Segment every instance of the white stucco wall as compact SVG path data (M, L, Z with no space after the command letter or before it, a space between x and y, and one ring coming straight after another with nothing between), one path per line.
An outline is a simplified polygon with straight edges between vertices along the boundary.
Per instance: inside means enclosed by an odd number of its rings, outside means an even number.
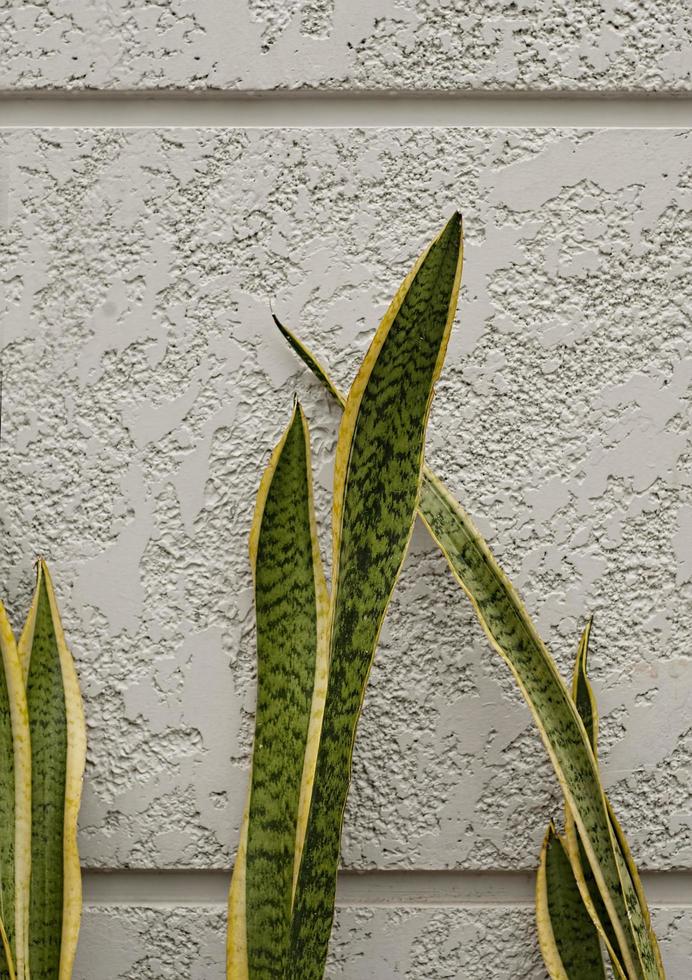
M25 4L2 3L0 10L6 49L0 69L0 85L13 88L178 89L225 89L262 90L274 88L397 89L477 89L689 91L692 86L691 13L687 0L588 0L574 5L558 0L263 0L162 0L141 5L125 0L38 0Z
M584 617L594 612L592 674L602 710L602 759L609 792L655 897L655 914L670 980L687 980L692 929L692 861L690 640L692 635L692 354L690 350L692 162L688 129L165 129L154 124L146 129L5 129L2 133L4 248L2 590L17 625L31 589L31 558L39 551L50 559L84 690L91 743L80 836L88 887L94 869L195 869L214 881L233 863L251 744L254 650L247 535L259 476L298 391L310 418L324 549L337 417L270 323L269 304L308 340L347 386L389 297L418 252L456 206L465 213L467 251L459 314L431 419L428 458L480 524L567 674ZM462 12L457 4L248 4L232 31L222 3L143 6L45 3L5 10L3 80L6 89L251 88L294 87L472 89L686 90L691 84L680 11L613 2L571 15L551 4L498 4ZM559 793L525 706L421 527L385 625L359 736L342 855L349 869L476 872L499 876L533 870L546 821L559 811ZM340 905L330 978L541 978L528 884L521 902L499 888L491 900L417 901L397 891ZM140 901L134 875L131 896L87 905L76 977L83 980L223 977L223 909L203 897Z

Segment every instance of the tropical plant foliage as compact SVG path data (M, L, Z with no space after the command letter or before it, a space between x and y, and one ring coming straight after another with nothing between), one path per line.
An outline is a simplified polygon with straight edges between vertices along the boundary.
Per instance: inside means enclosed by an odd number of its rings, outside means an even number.
M0 645L3 669L0 676L0 807L3 815L0 821L0 979L10 980L69 980L72 974L81 914L81 882L76 835L86 748L86 733L76 670L65 640L50 575L44 560L38 560L36 586L28 617L17 645L4 609L0 603Z
M587 956L596 963L593 973L579 972L581 965L566 972L566 963L552 972L560 947L554 937L549 965L551 976L575 980L600 975L593 945L603 939L616 974L629 980L659 980L665 975L641 884L625 839L603 791L596 755L597 712L586 673L588 627L582 640L571 694L567 689L550 654L531 621L525 607L470 518L437 477L424 466L418 505L419 514L450 565L450 569L469 599L492 646L508 665L534 718L565 797L566 829L564 841L550 828L541 858L539 911L543 927L542 947L547 950L546 923L550 920L549 904L575 911L575 931L592 939ZM348 404L315 356L275 317L277 325L291 346L340 406ZM560 944L563 939L565 918L562 914Z
M323 975L332 922L342 821L350 778L352 748L368 676L385 612L406 552L417 508L426 428L435 382L440 372L456 308L462 264L462 219L457 213L419 258L395 295L348 394L337 444L332 523L331 595L327 595L317 544L311 492L307 425L299 405L272 456L260 488L251 539L257 618L258 688L251 785L229 899L228 975L235 980L319 980Z
M626 980L629 976L620 944L597 887L572 813L566 800L565 805L565 835L561 839L551 822L542 848L537 881L536 906L539 942L546 966L552 978L596 978L605 977L601 944L605 947L615 977ZM598 709L587 671L589 643L592 623L588 621L578 645L572 684L572 697L583 722L594 754L597 759ZM657 940L652 929L647 905L639 875L624 835L607 798L606 802L618 863L625 864L639 901L649 935L657 970L651 976L664 977L664 971ZM569 920L570 928L564 926Z

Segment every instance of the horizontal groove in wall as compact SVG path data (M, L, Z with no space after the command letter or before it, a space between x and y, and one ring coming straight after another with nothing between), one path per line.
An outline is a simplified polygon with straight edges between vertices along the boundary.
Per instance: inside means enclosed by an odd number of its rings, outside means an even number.
M255 128L426 127L435 126L653 128L686 127L692 126L692 93L669 95L528 94L394 93L269 93L265 94L233 93L64 93L49 92L20 95L0 92L0 127L236 127Z
M426 871L372 871L368 872L341 872L338 879L337 904L343 907L407 906L462 907L503 905L529 905L533 903L535 876L531 873L514 872ZM121 870L113 871L86 870L83 874L85 906L122 905L169 906L192 905L225 905L230 877L229 872L196 870L168 871ZM644 872L642 878L649 903L654 906L692 906L692 871Z

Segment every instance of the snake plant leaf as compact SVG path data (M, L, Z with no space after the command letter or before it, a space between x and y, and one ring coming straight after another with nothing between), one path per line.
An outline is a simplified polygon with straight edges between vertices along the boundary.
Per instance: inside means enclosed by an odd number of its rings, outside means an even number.
M346 405L346 398L332 381L326 369L317 358L279 319L273 312L272 317L275 324L289 345L320 382L335 402L344 409Z
M577 650L573 675L572 692L573 699L584 726L595 756L597 757L597 750L599 717L597 703L589 680L587 671L589 643L593 620L591 616L583 630Z
M659 977L643 917L628 871L618 860L597 764L584 725L548 651L539 636L517 594L497 564L488 547L468 516L436 477L429 475L421 499L421 516L445 555L455 576L468 596L492 644L509 666L532 713L579 831L585 851L620 945L625 963L633 978Z
M312 776L305 749L319 730L320 708L326 682L325 631L328 597L317 541L313 501L308 426L300 405L296 404L289 424L270 459L260 485L250 539L250 554L254 582L257 631L257 705L250 791L231 888L227 972L234 980L265 980L283 976L289 947L290 921L296 869L305 823L304 817Z
M616 935L604 905L586 856L570 807L565 805L565 834L566 848L585 907L606 946L615 975L619 977L625 977L622 955ZM572 696L588 735L595 758L598 762L598 737L599 715L597 703L588 675L588 662L589 642L592 625L590 618L584 630L578 647L572 683ZM614 852L619 865L625 865L636 893L647 930L659 977L665 976L662 960L656 937L651 925L650 914L639 875L626 839L606 796L606 805L610 824L614 837Z
M15 639L4 606L0 602L0 653L2 664L0 679L0 937L3 946L0 955L0 979L10 980L17 975L23 979L26 961L27 924L31 859L31 764L28 713L22 672Z
M5 960L0 960L0 976L4 977L7 976L11 980L16 980L16 975L13 955L9 938L2 919L0 917L0 943Z
M32 802L31 889L29 905L29 972L32 980L70 980L76 951L82 905L81 876L77 846L77 825L86 753L86 733L82 703L75 665L66 643L51 578L45 560L37 562L37 582L30 610L19 644L19 654L25 681L31 739Z
M455 214L431 245L424 251L397 292L374 337L350 391L340 427L336 453L333 510L333 553L329 635L329 679L304 846L294 903L291 958L287 975L290 980L319 980L323 975L332 922L342 820L349 786L353 743L365 690L383 618L410 540L417 505L427 420L436 379L439 375L456 309L462 262L462 216Z
M619 943L600 893L585 852L577 833L576 828L569 806L565 805L565 851L570 861L575 882L582 898L582 908L605 944L615 976L626 980ZM584 629L578 646L572 684L572 697L582 720L594 755L597 760L598 713L596 701L587 674L588 645L593 621L589 619Z
M598 766L584 725L550 654L535 629L521 601L470 518L428 467L424 467L418 512L446 558L457 581L467 595L492 646L508 664L531 711L571 811L575 817L589 863L622 952L622 958L631 980L659 980L663 974L655 943L633 879L617 845L599 775ZM279 326L289 343L333 397L335 388L322 364L284 326Z
M245 895L248 824L249 816L248 809L249 793L240 829L239 843L237 848L228 900L228 914L226 960L226 968L227 980L248 980L249 973L247 951L246 907Z
M640 877L627 840L608 799L606 799L611 826L623 860L628 870L649 933L649 937L658 971L657 976L665 979L665 972L659 945L651 922L650 913Z
M536 913L539 944L547 970L552 980L606 980L598 933L586 911L564 846L551 821L542 846L536 886Z

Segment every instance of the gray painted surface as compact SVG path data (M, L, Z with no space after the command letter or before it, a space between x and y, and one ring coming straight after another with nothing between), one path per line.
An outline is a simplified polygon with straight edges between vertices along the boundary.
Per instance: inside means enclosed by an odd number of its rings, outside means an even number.
M691 88L690 6L683 0L600 0L568 5L560 0L474 0L306 0L235 0L174 0L138 5L122 0L37 0L30 4L0 4L0 86L9 89L67 88L120 89L238 89L249 90L321 88L372 90L428 89L571 90L683 91Z
M43 0L32 5L0 4L0 88L12 95L3 119L69 127L4 130L0 167L0 226L3 230L3 545L0 586L17 626L30 594L32 554L50 559L86 698L90 751L80 835L87 896L77 980L219 980L223 976L224 894L246 788L254 693L253 619L246 539L260 471L298 392L310 417L324 554L337 416L273 331L268 302L310 342L347 387L387 301L418 251L455 206L465 213L467 249L460 311L431 419L428 458L470 510L519 588L566 676L585 615L594 612L592 673L602 712L602 756L607 785L649 887L669 980L687 980L692 932L691 700L692 566L691 160L689 129L613 129L686 122L689 105L627 96L690 91L688 5L614 0L577 8L555 3L352 2L89 4ZM560 810L559 792L524 705L422 528L418 529L385 627L359 736L342 854L347 869L370 868L373 876L344 875L328 977L336 979L542 978L530 902L531 878L546 820ZM137 101L123 93L150 89L265 91L266 102L199 101ZM53 90L63 101L23 104L19 95ZM272 92L311 88L316 98L282 102ZM363 90L404 91L404 98L356 100ZM297 129L207 129L204 125L276 126L290 121ZM465 129L403 129L429 121ZM435 99L415 104L409 95L425 90ZM328 91L345 95L342 105L319 97ZM496 102L483 98L491 88L509 96ZM582 99L539 97L569 90ZM110 882L95 869L119 869ZM472 98L441 100L457 90Z
M545 980L546 974L534 942L534 910L529 906L501 907L484 906L467 909L372 908L368 909L338 909L326 979L331 980L435 980L458 977L467 980ZM106 975L112 980L221 980L224 976L224 914L216 908L114 908L86 909L84 934L75 971L75 980L89 980ZM692 916L689 909L653 908L652 913L670 980L685 980L689 975L689 950L692 939ZM113 972L103 973L103 963L113 964Z
M304 399L312 426L321 529L326 533L336 415L281 341L269 318L269 302L322 353L343 385L351 378L387 300L418 251L455 205L465 211L467 251L460 311L431 418L428 458L477 519L522 593L566 672L586 613L595 613L592 670L603 712L602 749L606 780L643 867L689 867L692 854L688 792L692 566L689 308L689 141L686 133L517 131L49 131L10 133L10 239L3 440L7 463L4 586L16 617L31 588L30 555L41 550L53 562L69 634L80 661L90 727L90 770L82 817L82 853L87 865L222 867L231 860L245 789L253 704L253 618L246 540L260 468L285 423L295 391ZM552 773L506 668L490 651L466 602L422 529L418 529L384 629L360 733L344 846L344 861L355 867L531 868L546 819L559 803Z

